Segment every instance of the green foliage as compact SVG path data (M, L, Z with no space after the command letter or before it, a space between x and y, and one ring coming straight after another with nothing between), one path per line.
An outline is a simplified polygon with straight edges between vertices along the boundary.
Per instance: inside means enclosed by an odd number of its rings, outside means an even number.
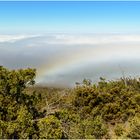
M140 116L136 116L131 120L130 121L130 129L127 135L128 138L135 139L140 139Z
M96 116L98 117L95 117L95 119L89 119L91 120L87 119L84 121L85 129L85 135L86 139L92 139L90 138L95 139L99 139L103 138L103 135L104 137L107 133L108 132L107 127L100 116Z
M56 117L52 116L47 116L49 117L44 118L40 120L39 119L38 125L40 133L39 137L42 139L61 139L63 135L63 133L60 120L59 121Z
M0 98L1 96L0 101L0 129L1 136L0 138L22 138L26 139L27 138L31 138L31 136L34 130L33 123L33 118L37 117L37 114L39 117L39 113L34 106L35 102L35 96L30 96L25 93L24 94L24 89L28 86L32 85L36 82L34 81L35 75L35 71L34 69L16 70L18 71L12 70L10 71L5 68L4 69L1 65L0 70Z
M101 81L97 84L99 85L92 85L88 86L82 85L75 88L75 97L73 101L73 104L79 112L79 113L83 114L83 117L85 117L85 114L92 114L93 116L100 115L104 118L103 119L107 121L112 120L117 121L118 119L121 121L127 121L127 120L130 116L134 116L136 112L138 112L140 108L139 101L139 94L138 87L134 90L131 85L126 87L123 81L122 80L114 82L115 81L106 82L105 79L101 78ZM140 83L138 80L136 84Z
M116 135L119 136L123 135L124 131L124 126L122 124L118 124L116 125L114 130Z
M17 119L15 120L16 121L8 122L6 131L10 137L14 137L15 132L17 136L22 139L26 139L29 138L29 137L33 130L33 128L32 115L30 114L25 106L21 106L19 110L17 112Z
M0 139L68 139L96 139L125 138L140 139L140 79L125 78L115 81L107 81L101 77L99 83L93 84L90 80L84 79L82 84L77 84L75 88L71 89L63 89L42 87L38 87L32 86L36 83L34 79L36 74L36 69L31 69L9 70L1 66L0 67Z

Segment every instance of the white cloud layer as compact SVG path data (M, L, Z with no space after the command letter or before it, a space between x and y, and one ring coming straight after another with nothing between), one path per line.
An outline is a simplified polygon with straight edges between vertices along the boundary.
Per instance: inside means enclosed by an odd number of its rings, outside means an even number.
M99 34L92 34L80 35L78 34L74 35L66 34L58 34L56 35L52 35L52 39L48 40L48 43L51 44L64 44L68 45L75 44L73 45L81 44L94 45L98 44L100 45L104 44L117 43L123 43L126 42L124 43L134 42L132 43L140 42L140 35L129 35L125 34L121 35L117 34L110 34L112 35L106 34L103 35Z
M140 35L138 34L131 35L125 34L47 34L45 35L0 35L0 64L9 68L19 68L32 67L37 68L38 73L37 80L38 81L47 83L49 85L59 84L63 84L70 85L77 81L79 81L84 78L88 78L96 80L101 76L109 78L114 78L122 76L119 67L120 65L127 75L138 75L140 71Z
M16 41L25 39L30 38L37 37L40 35L0 35L0 43L7 42L12 42L10 43L16 42Z

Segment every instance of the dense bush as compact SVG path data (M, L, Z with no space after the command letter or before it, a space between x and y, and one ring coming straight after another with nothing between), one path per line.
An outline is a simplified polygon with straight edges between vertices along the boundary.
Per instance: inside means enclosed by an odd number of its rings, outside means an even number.
M87 139L94 138L92 139L123 138L129 138L140 139L140 83L140 79L124 78L114 81L107 81L102 77L98 83L94 84L89 80L84 79L82 84L78 84L72 89L64 89L54 88L40 87L32 86L36 83L34 79L36 74L36 69L31 69L9 70L1 66L0 67L0 138L5 139L9 138L10 139L16 138L25 139L52 139L50 138L57 139L67 138L70 139Z
M118 124L116 125L114 130L116 135L119 136L123 135L124 131L124 126L122 124Z
M38 121L39 132L40 132L39 138L44 139L61 139L63 135L63 131L62 129L60 120L59 120L54 116L49 116L46 118L44 118Z
M36 102L38 102L38 96L32 95L27 95L24 90L27 86L31 86L36 82L34 81L36 70L34 69L16 70L18 71L12 70L8 70L5 68L1 66L0 69L0 132L1 138L32 138L32 134L33 136L35 132L36 131L34 125L36 124L33 120L41 116L41 113L37 110L35 106Z
M131 120L130 121L130 129L127 135L128 138L136 139L140 139L140 116L136 116Z

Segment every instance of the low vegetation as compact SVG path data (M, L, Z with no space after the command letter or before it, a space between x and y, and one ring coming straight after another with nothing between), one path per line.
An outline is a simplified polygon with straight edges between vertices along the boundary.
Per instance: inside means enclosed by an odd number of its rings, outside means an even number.
M119 138L140 139L140 79L132 78L121 78L115 81L107 81L101 77L99 82L95 84L88 80L84 79L82 83L77 85L72 89L61 89L55 88L39 87L35 86L35 80L36 70L34 69L9 70L1 66L0 67L0 138L3 139L92 139L110 139Z

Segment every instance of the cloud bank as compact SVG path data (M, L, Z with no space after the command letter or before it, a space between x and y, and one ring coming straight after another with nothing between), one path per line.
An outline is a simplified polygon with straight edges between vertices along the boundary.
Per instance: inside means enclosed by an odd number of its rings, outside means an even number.
M20 40L31 38L37 37L40 35L0 35L0 43L5 42L13 43Z
M62 44L69 45L73 44L76 45L80 44L81 46L81 44L94 45L108 44L113 43L125 43L140 42L140 35L135 35L119 34L106 34L108 35L104 34L84 34L80 35L74 34L58 34L56 35L52 35L52 39L51 39L47 42L50 44Z
M108 79L117 78L122 76L122 68L126 76L135 76L139 75L140 67L140 35L138 34L131 35L127 34L47 34L43 35L0 35L0 65L2 65L12 69L19 68L23 68L30 67L37 68L37 83L43 83L48 85L67 86L72 86L75 82L80 81L84 78L89 78L94 81L97 81L100 76L104 76Z

